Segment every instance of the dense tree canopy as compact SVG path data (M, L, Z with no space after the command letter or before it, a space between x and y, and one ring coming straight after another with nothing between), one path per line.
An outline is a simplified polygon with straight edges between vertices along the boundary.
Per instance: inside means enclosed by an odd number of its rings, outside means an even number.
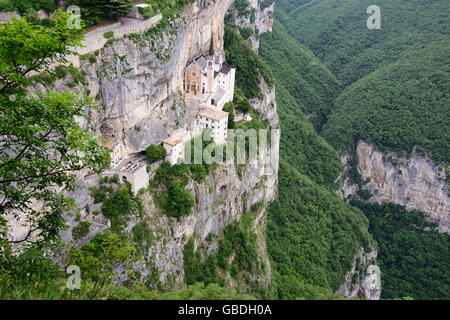
M352 152L360 139L368 141L383 149L410 153L415 146L419 152L427 153L437 162L450 162L450 118L449 97L450 89L450 58L448 50L450 44L448 37L450 21L447 13L450 9L449 1L380 1L376 3L381 9L381 30L369 30L366 26L366 21L369 16L365 10L374 3L368 0L344 0L337 3L331 0L278 0L276 15L291 36L311 49L342 83L344 90L329 113L330 117L324 128L323 136L340 151Z
M369 224L361 211L348 205L333 192L337 187L335 182L341 170L341 165L337 152L317 134L312 123L319 127L326 112L330 109L339 88L338 82L325 66L306 49L286 34L279 24L275 24L274 34L266 34L261 37L260 54L274 71L278 111L280 118L282 134L280 145L279 197L270 207L267 225L267 243L269 255L273 261L273 271L279 298L286 299L307 298L305 299L339 298L334 294L351 266L354 254L359 246L369 247L374 244L367 230ZM316 111L316 115L307 117L304 112L312 113Z
M450 263L450 234L439 234L436 230L436 224L427 222L422 212L409 212L399 205L388 204L382 205L353 202L352 204L364 211L370 222L369 230L379 244L378 262L382 271L382 298L387 299L410 297L417 299L450 299L450 271L448 267Z
M320 0L278 0L273 34L261 36L260 54L271 67L276 78L277 100L282 129L280 148L280 171L279 198L270 208L268 220L268 250L274 261L279 297L307 296L306 285L313 287L312 292L333 292L339 282L332 270L340 270L334 266L322 267L336 260L327 260L327 245L332 244L343 255L333 257L339 260L341 269L350 256L346 238L365 234L364 219L359 209L350 206L327 192L334 189L341 166L338 155L327 142L331 143L339 151L353 151L357 141L363 139L383 149L410 152L414 147L431 155L434 160L448 163L450 134L449 82L448 29L448 3L440 1L382 1L378 3L382 10L382 30L368 30L366 26L368 1L350 0L336 1ZM389 209L372 209L360 205L371 221L370 229L380 247L380 262L386 287L382 297L391 298L412 297L426 299L444 298L448 289L448 274L442 268L448 264L448 254L443 249L448 239L433 232L425 233L419 230L411 235L410 224L413 214L401 208ZM424 220L418 216L414 223L421 227ZM413 255L408 252L410 241L414 244ZM388 210L393 218L384 215ZM319 137L316 132L320 133L327 141Z

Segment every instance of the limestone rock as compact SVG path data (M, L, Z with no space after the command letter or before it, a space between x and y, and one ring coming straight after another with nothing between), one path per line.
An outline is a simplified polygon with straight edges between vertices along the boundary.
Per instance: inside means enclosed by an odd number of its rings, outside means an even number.
M344 282L341 286L338 291L342 296L349 298L353 298L357 297L361 299L379 300L381 295L381 275L379 267L376 264L377 251L373 249L369 252L365 252L363 248L360 248L355 256L352 268L347 274Z
M358 169L364 180L370 179L362 188L371 191L372 196L368 201L380 203L390 202L405 206L409 210L419 210L427 213L430 219L439 223L438 232L445 233L450 233L450 200L449 193L450 186L446 179L445 171L448 167L437 165L426 156L420 155L413 151L409 157L402 157L392 153L383 153L371 145L362 141L357 144ZM355 193L357 189L346 180L341 191L344 197Z

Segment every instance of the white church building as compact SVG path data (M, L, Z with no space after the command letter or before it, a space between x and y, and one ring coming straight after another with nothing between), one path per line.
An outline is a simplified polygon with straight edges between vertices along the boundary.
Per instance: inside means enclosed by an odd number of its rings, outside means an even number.
M189 63L185 70L183 90L184 89L186 99L198 101L199 106L205 108L209 107L218 110L222 110L223 106L228 102L232 102L234 95L235 75L236 69L232 66L227 64L223 56L215 54L214 45L214 38L212 37L209 51Z

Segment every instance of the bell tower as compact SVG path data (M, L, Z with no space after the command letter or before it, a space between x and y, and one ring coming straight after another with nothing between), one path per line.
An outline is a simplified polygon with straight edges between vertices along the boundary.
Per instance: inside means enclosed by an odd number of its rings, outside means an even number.
M215 56L214 43L214 34L212 34L211 39L209 51L207 59L207 90L210 94L213 90L214 70L214 60Z

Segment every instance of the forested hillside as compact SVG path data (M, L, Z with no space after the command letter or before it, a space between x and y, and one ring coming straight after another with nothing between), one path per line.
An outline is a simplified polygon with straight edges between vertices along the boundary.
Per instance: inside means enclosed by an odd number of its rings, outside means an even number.
M450 263L450 236L446 234L440 234L435 231L436 225L426 221L423 213L406 211L402 206L390 204L380 205L365 204L360 202L351 202L365 212L370 222L369 231L379 243L379 259L383 283L383 298L390 299L409 296L415 299L450 299L450 271L448 267Z
M450 158L450 115L449 100L450 42L448 38L450 23L449 17L450 3L445 1L426 1L422 0L406 1L379 1L375 3L381 8L381 30L370 30L365 26L368 15L365 10L374 3L370 1L346 0L337 2L332 0L279 0L277 14L289 34L312 50L317 57L327 66L342 84L344 89L335 104L329 120L323 128L323 136L339 150L352 151L356 141L361 139L374 144L381 149L411 152L414 146L418 146L418 151L427 152L436 162L448 162Z
M322 256L330 242L335 245L330 252L335 252L346 240L367 241L363 211L370 220L370 231L380 246L379 263L382 270L383 288L382 298L399 298L408 296L418 299L441 299L446 297L448 290L448 236L420 230L426 227L436 227L427 223L421 213L409 213L400 206L373 207L359 203L348 204L333 195L334 183L341 168L337 152L353 152L359 139L374 144L382 150L392 150L400 153L409 152L414 148L429 155L437 162L450 162L450 126L450 64L448 32L450 3L441 1L380 1L376 3L381 8L382 30L370 30L366 27L367 9L373 2L356 0L277 0L274 33L262 36L260 54L271 67L276 79L278 108L282 126L279 198L271 207L268 230L268 247L278 273L279 297L294 297L296 291L307 290L303 282L336 290L336 266L330 262L337 258L342 262L349 256Z
M260 54L272 68L277 79L276 83L278 107L282 128L282 135L280 148L279 197L270 207L267 233L268 249L276 270L274 274L278 289L278 295L280 299L311 298L335 298L334 293L342 282L343 278L350 268L358 246L369 248L373 241L367 232L368 222L363 213L342 201L334 192L336 188L335 181L340 172L341 166L337 152L316 133L304 112L314 113L314 106L319 106L324 113L330 108L338 87L336 79L313 55L287 35L280 25L276 25L273 33L264 35L261 40ZM320 118L315 123L320 123Z

